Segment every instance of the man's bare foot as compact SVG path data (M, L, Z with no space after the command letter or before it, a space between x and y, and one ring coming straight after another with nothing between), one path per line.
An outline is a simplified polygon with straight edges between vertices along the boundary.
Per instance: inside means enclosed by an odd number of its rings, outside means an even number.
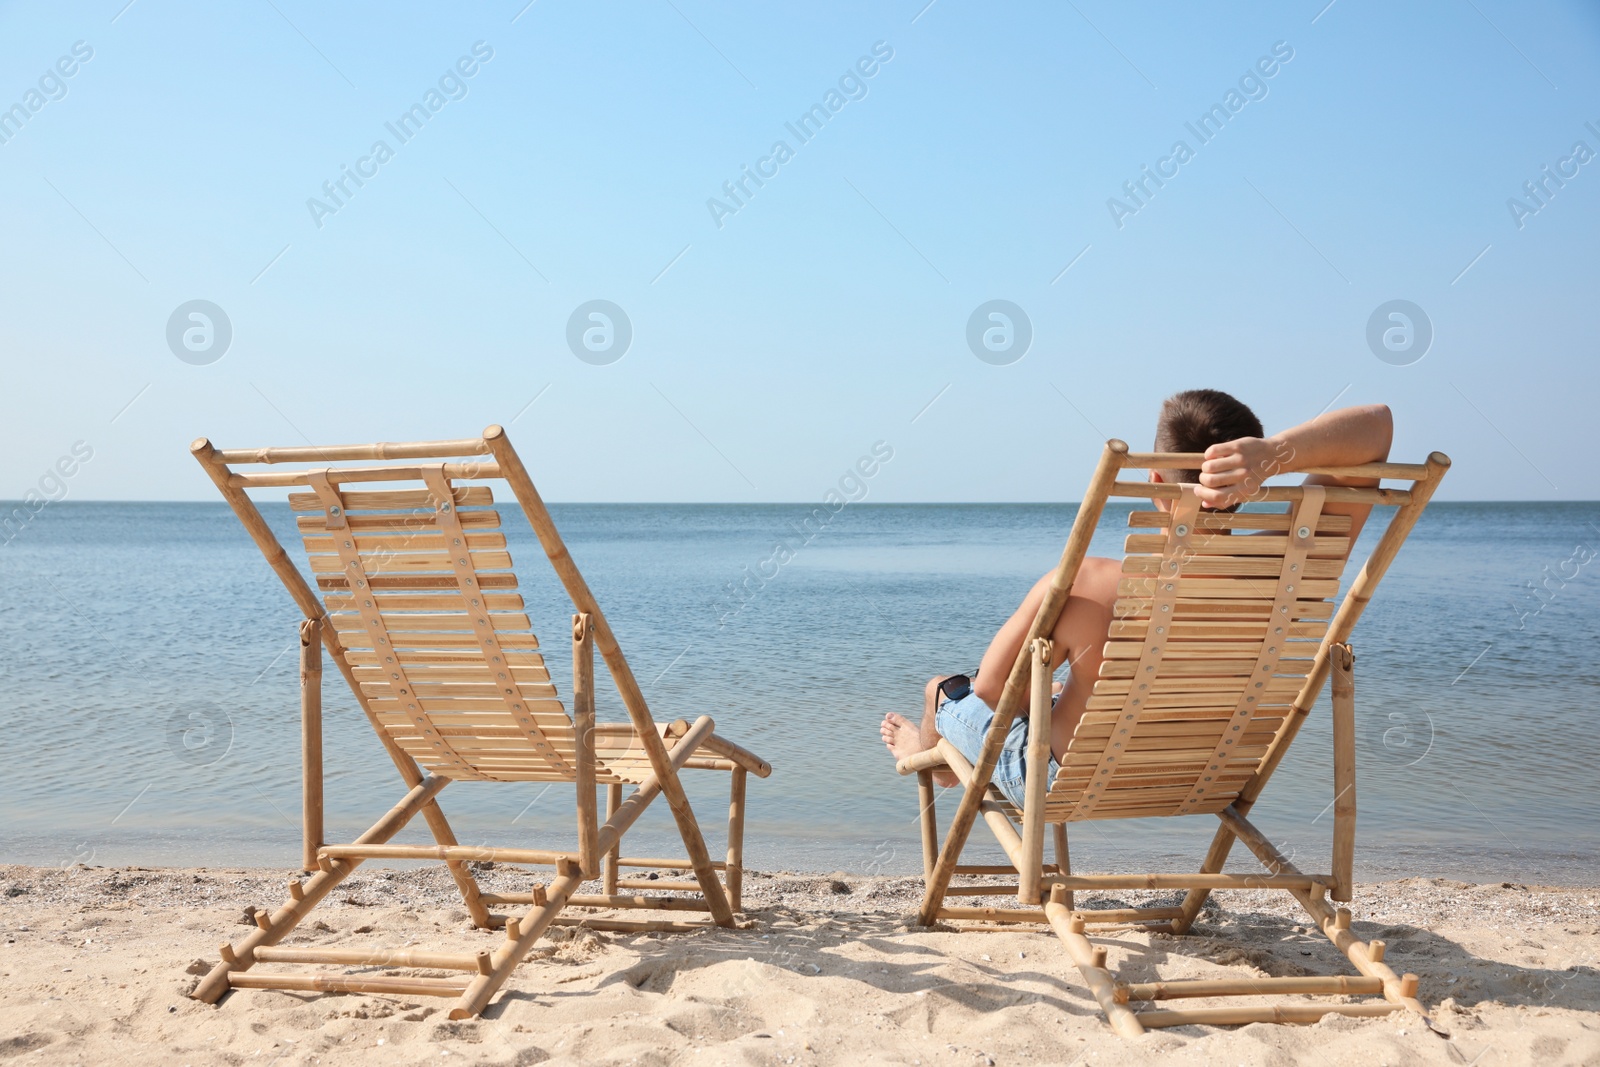
M918 726L897 713L889 712L880 725L880 733L889 751L897 761L925 750L925 746L921 743Z
M921 739L919 727L897 713L889 712L880 725L880 733L890 753L897 761L924 751L928 748ZM948 769L942 767L934 771L934 779L937 784L948 787L957 784L957 780Z

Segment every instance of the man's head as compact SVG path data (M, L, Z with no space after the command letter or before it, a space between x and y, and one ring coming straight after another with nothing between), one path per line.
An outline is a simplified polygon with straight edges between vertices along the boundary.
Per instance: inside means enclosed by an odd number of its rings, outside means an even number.
M1156 428L1154 450L1158 452L1202 453L1213 445L1242 438L1264 436L1263 425L1249 407L1227 393L1210 389L1193 389L1174 394L1163 403ZM1198 483L1200 474L1198 469L1152 471L1157 480L1166 483Z

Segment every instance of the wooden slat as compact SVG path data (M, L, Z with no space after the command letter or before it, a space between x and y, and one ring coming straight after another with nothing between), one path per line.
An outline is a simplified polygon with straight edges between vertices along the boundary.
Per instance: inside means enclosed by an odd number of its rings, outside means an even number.
M474 618L487 617L495 630L512 631L526 631L532 626L527 614L503 613L436 613L411 613L386 611L380 608L379 612L387 629L391 631L448 631L471 630ZM329 616L336 628L342 631L363 629L358 614L336 613Z
M1254 659L1237 658L1236 659L1182 659L1164 660L1159 664L1156 678L1210 677L1219 679L1219 684L1228 684L1220 680L1232 676L1253 677ZM1100 678L1132 678L1138 669L1138 663L1122 660L1103 660L1098 673ZM1275 673L1279 675L1305 674L1313 660L1284 660Z
M486 664L455 667L415 667L407 673L418 686L433 682L494 683L509 669L509 679L520 685L541 684L549 681L548 670L541 666L513 666L509 668L492 668ZM394 680L379 666L353 666L352 671L360 683L387 683Z
M1281 561L1276 557L1268 555L1254 556L1209 555L1195 558L1184 569L1184 574L1193 577L1233 576L1267 578L1277 578ZM1302 569L1305 578L1339 578L1344 570L1344 559L1308 559ZM1123 560L1122 573L1132 575L1161 574L1162 560L1154 556L1130 556Z
M457 589L457 582L452 574L378 574L368 578L369 586L374 590L412 590ZM487 573L479 575L479 587L485 589L514 589L518 585L515 573ZM341 575L317 574L316 581L318 588L324 590L349 590L349 582Z
M1168 640L1163 650L1163 660L1219 656L1230 658L1241 658L1255 655L1263 641L1258 638L1232 641L1198 641ZM1137 659L1145 641L1108 640L1103 647L1102 656L1107 659ZM1303 651L1306 659L1313 659L1319 645L1313 641L1292 642L1283 640L1282 645L1292 651Z
M1264 593L1274 592L1276 582L1220 578L1190 578L1181 576L1175 580L1177 596L1191 598L1261 599ZM1141 597L1154 594L1157 585L1174 584L1170 579L1124 578L1118 581L1118 597ZM1308 579L1298 583L1295 592L1300 599L1318 599L1337 595L1339 582L1335 581ZM1268 596L1264 602L1270 606L1271 600Z
M1265 620L1270 617L1272 602L1271 598L1237 599L1217 599L1198 597L1181 597L1173 606L1173 622L1212 620L1220 621ZM1148 620L1151 602L1148 596L1119 598L1113 609L1114 619L1126 622ZM1296 601L1291 616L1293 620L1330 618L1333 613L1333 604L1325 599Z
M393 648L477 648L479 643L477 637L471 633L447 633L435 633L405 634L401 638L393 640ZM371 649L375 647L370 637L362 631L340 629L339 634L341 642L351 649ZM537 639L533 634L507 634L501 638L502 647L512 649L535 649L539 647Z
M1288 537L1271 534L1256 534L1243 536L1222 534L1195 534L1191 539L1191 557L1218 555L1230 556L1265 555L1282 558L1288 547ZM1314 536L1308 555L1343 558L1349 551L1349 538L1342 536ZM1160 554L1165 543L1165 536L1160 534L1129 534L1125 541L1124 551L1128 554ZM1192 561L1193 566L1202 566L1202 561Z
M1259 620L1229 621L1208 621L1175 619L1168 626L1167 636L1174 641L1189 639L1221 639L1258 640L1265 637L1270 627L1269 621L1264 617ZM1127 638L1144 639L1148 630L1148 618L1119 618L1112 622L1108 634L1109 638ZM1308 639L1320 641L1327 629L1327 624L1319 621L1294 621L1288 627L1284 639Z
M447 547L445 537L429 527L410 531L359 533L353 535L354 546L365 555L381 551L398 552L444 551ZM493 532L469 532L466 537L467 547L474 549L504 549L506 545L505 534ZM336 551L335 539L332 535L320 536L307 534L303 539L307 553L330 553Z
M471 664L484 665L481 653L448 650L402 649L392 653L402 666L459 666ZM505 659L510 666L544 667L543 655L531 649L506 652ZM353 665L385 667L384 661L370 649L349 649L346 655L347 661Z
M1173 768L1193 766L1197 769L1204 764L1212 749L1209 744L1203 748L1191 744L1178 748L1133 750L1131 742L1125 742L1117 757L1117 775L1130 768L1155 769L1168 774L1177 772ZM1080 753L1069 749L1061 765L1064 769L1096 766L1101 758L1103 745ZM1237 753L1236 759L1257 759L1262 752L1244 749Z
M1290 517L1287 512L1269 514L1257 512L1238 512L1234 513L1202 512L1194 522L1198 529L1222 530L1227 529L1271 530L1289 530ZM1129 527L1167 529L1170 523L1170 513L1158 511L1136 511L1129 514ZM1348 533L1351 527L1351 519L1349 515L1323 514L1318 519L1315 532L1320 535L1335 535Z
M440 698L470 697L488 700L500 699L505 689L509 688L521 694L524 700L555 700L557 693L556 686L546 683L520 683L514 686L503 686L491 681L476 684L469 682L426 682L418 680L414 671L410 676L412 681L412 689L416 696L431 707ZM376 699L392 698L392 683L387 680L361 683L363 693Z
M422 699L422 703L428 716L441 722L450 722L448 716L473 712L488 712L495 711L507 715L505 703L498 698L453 697L449 698ZM405 710L397 699L371 699L371 706L375 713L382 715L402 714ZM531 712L552 712L561 708L559 701L529 700L523 702Z
M407 514L357 513L346 516L348 529L359 531L398 531L435 530L434 511L429 506ZM500 528L501 522L499 511L492 509L462 511L458 513L463 527L480 530ZM327 530L326 517L318 513L296 516L297 527L304 533L317 533Z
M397 571L450 571L452 566L450 555L438 552L397 552L388 554L363 555L363 564L372 576L391 574ZM513 565L508 552L488 550L468 552L474 568L490 570L508 569ZM343 568L338 555L309 555L311 570L316 573L342 572Z
M355 491L342 494L345 510L349 512L362 511L394 511L411 509L433 511L433 501L427 490L384 490L380 491ZM453 491L456 506L486 506L493 503L492 491L486 486L456 486ZM291 508L296 511L320 511L323 505L316 493L291 493L288 497Z
M462 612L478 609L469 605L468 598L454 591L434 593L376 593L367 595L376 598L375 605L381 612L398 611L447 611ZM522 596L515 593L485 593L471 598L481 602L481 608L491 611L523 611L525 606ZM356 597L348 594L330 594L324 598L329 612L356 610Z

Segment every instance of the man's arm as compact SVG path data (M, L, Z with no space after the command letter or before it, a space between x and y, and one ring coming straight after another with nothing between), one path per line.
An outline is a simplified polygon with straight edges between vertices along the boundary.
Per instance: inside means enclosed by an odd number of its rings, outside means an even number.
M1392 441L1393 423L1391 410L1383 404L1335 410L1265 439L1244 438L1216 445L1207 450L1201 469L1199 497L1202 503L1214 508L1224 508L1248 499L1266 479L1289 467L1346 466L1387 460ZM1325 513L1350 515L1352 521L1350 538L1353 545L1371 509L1371 505L1328 504ZM1309 475L1305 484L1375 487L1379 480Z

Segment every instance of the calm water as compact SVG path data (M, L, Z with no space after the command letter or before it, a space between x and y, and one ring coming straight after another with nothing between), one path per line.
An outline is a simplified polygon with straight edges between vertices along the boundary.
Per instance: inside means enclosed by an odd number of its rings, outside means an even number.
M773 762L774 776L750 784L749 852L754 866L911 873L919 869L914 781L897 778L876 735L886 709L915 714L929 674L970 667L1029 583L1054 563L1073 516L1072 506L849 506L734 616L723 592L809 509L798 506L567 506L552 509L661 719L712 714L722 731ZM298 711L295 655L297 610L225 505L63 503L51 505L0 550L0 735L7 770L0 800L0 861L35 863L292 865L298 861ZM1437 504L1427 513L1356 632L1361 874L1370 877L1417 873L1483 880L1600 883L1600 700L1600 558L1600 504ZM336 672L327 672L329 835L355 835L395 801L401 784ZM1320 867L1331 830L1331 750L1325 698L1255 812L1287 852ZM441 797L462 841L527 846L573 836L568 788L462 783ZM1073 831L1079 869L1193 869L1215 824L1209 816L1180 820L1088 824ZM563 642L571 610L520 517L508 530L532 615L560 682L571 678ZM708 773L690 794L718 849L725 798ZM1117 555L1125 522L1122 511L1108 513L1094 551ZM636 829L638 849L661 847L671 821L662 811ZM1538 614L1526 584L1549 575L1547 602ZM625 719L614 693L601 690L601 719ZM291 546L287 507L272 505L267 514ZM997 851L981 826L972 839L993 856Z

